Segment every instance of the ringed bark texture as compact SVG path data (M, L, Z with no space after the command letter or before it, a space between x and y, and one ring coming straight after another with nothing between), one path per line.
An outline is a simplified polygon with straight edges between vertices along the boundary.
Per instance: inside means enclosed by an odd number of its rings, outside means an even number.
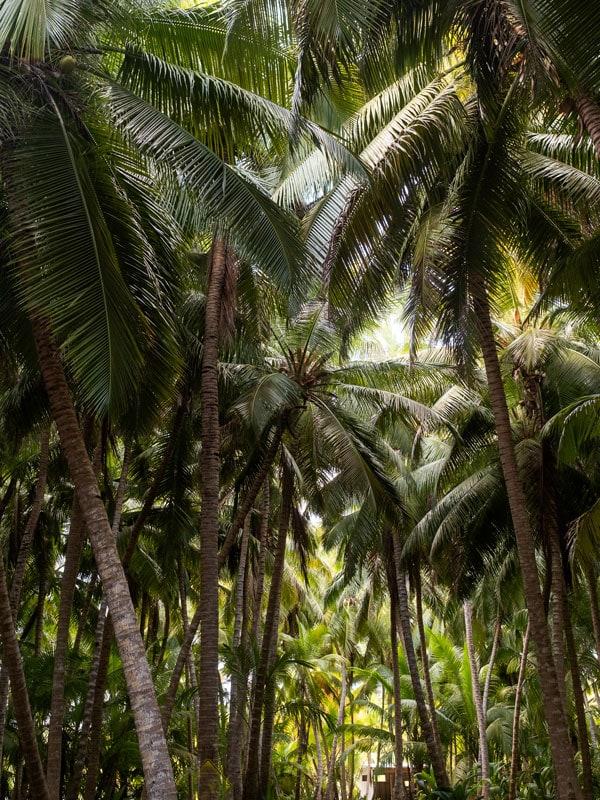
M567 723L561 704L556 702L560 694L539 580L533 539L528 515L525 495L518 468L510 420L498 358L485 285L481 278L474 277L471 284L471 295L478 326L478 332L483 355L492 411L494 416L500 457L515 534L525 594L536 654L544 707L557 783L557 792L562 800L581 800L582 796L577 777Z
M45 323L38 319L32 319L33 328L39 363L52 412L88 531L103 588L111 615L123 668L140 748L148 800L176 800L176 788L152 680L127 582L106 511L99 492L96 477L86 449L59 352Z

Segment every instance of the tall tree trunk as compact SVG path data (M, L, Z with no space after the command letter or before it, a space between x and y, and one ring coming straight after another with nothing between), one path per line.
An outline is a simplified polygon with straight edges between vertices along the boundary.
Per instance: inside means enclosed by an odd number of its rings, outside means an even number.
M199 732L199 800L217 800L219 785L218 758L218 717L219 679L218 668L219 620L218 585L219 562L218 557L218 531L220 450L218 367L219 332L223 290L227 264L227 249L223 240L214 238L209 257L200 391L201 395L201 449L200 464L202 479L202 503L200 521L200 548L201 552L200 585L201 602L200 607L201 650L200 659L199 689L203 715L203 723Z
M243 800L256 800L266 789L269 779L271 752L267 753L267 763L261 758L265 748L270 747L269 737L273 733L268 719L262 727L261 722L265 701L270 667L273 663L276 652L281 597L285 560L287 536L292 506L294 477L291 468L283 461L282 493L279 517L277 547L274 562L258 670L255 677L252 707L251 713L248 758L244 784Z
M261 633L260 629L262 600L263 599L267 544L269 533L270 499L270 489L268 479L263 486L262 495L262 510L258 556L254 586L253 600L252 603L253 613L251 629L251 636L259 649L261 645Z
M531 625L530 621L528 621L522 644L522 652L515 694L515 702L513 716L510 770L508 800L515 800L516 796L517 780L517 775L519 764L519 729L521 702L525 680Z
M565 635L576 713L579 750L581 758L584 800L594 800L594 793L592 767L587 729L584 696L581 681L581 673L579 668L568 598L565 587L563 595L563 616L565 627Z
M7 586L3 558L0 556L0 634L3 650L3 662L8 674L12 690L13 706L18 728L20 744L26 763L30 788L36 800L49 800L47 785L38 747L25 676L19 646L17 639Z
M395 774L395 778L393 790L393 800L405 800L405 791L403 775L403 736L401 688L398 648L398 626L399 620L397 596L397 591L394 581L396 571L388 567L387 574L390 597L390 623L391 659L393 682L393 707Z
M397 536L392 534L392 555L396 572L396 579L398 595L398 605L404 650L411 678L419 718L435 778L438 788L449 787L449 781L442 752L437 748L426 701L419 673L416 655L413 643L406 583L407 574L402 570L401 557L401 546Z
M45 324L34 319L33 326L40 367L53 415L89 534L99 574L109 607L122 663L140 748L146 786L149 800L176 800L176 788L149 667L137 626L136 616L125 576L103 502L100 496L96 477L88 456L59 353Z
M476 713L478 732L479 737L480 769L482 784L482 800L490 800L490 776L489 753L487 742L487 730L483 707L483 702L479 680L479 674L474 646L472 624L472 608L471 603L468 599L463 602L463 609L465 625L465 636L470 666L473 697Z
M71 514L71 521L63 571L55 648L48 742L46 775L50 800L59 800L62 759L62 734L64 710L64 689L65 685L69 630L72 604L83 545L83 536L84 526L83 517L76 498L74 498Z
M588 565L586 568L586 576L590 601L590 605L594 638L596 657L600 667L600 609L598 600L597 581L597 577L596 570L594 565Z
M250 532L250 514L244 522L237 577L232 646L232 657L238 661L233 663L231 679L229 724L227 754L227 776L229 780L234 800L240 800L242 791L242 739L243 731L242 722L247 693L247 676L245 664L246 660L245 652L246 644L243 627L247 579L247 561Z
M41 513L47 482L49 458L50 425L42 431L40 442L40 450L37 479L34 499L25 530L19 546L19 550L10 588L9 597L12 616L16 620L26 565L34 535ZM0 766L3 760L4 729L6 720L9 680L7 672L3 664L0 673ZM16 481L12 480L2 500L1 517L16 485Z
M533 538L529 522L526 499L518 468L509 415L496 348L486 291L482 278L474 277L470 287L483 356L491 403L497 434L500 457L516 539L525 595L530 616L544 706L553 760L557 776L557 789L561 800L581 800L581 790L578 782L566 719L561 706L555 702L560 694L540 587Z
M425 685L431 723L435 745L439 753L442 753L442 747L436 711L427 647L423 615L422 594L422 586L420 568L418 561L414 573L414 580L416 607L416 615L419 634L420 646L420 654L423 671L423 681Z
M344 722L347 690L347 675L346 660L342 653L340 656L340 694L336 719L336 723L329 757L328 774L325 792L325 800L335 800L337 794L336 789L336 767L337 751L339 732Z
M499 608L495 626L491 652L485 679L482 700L484 719L487 719L487 714L489 702L489 696L493 671L496 657L499 645L502 628L503 611Z

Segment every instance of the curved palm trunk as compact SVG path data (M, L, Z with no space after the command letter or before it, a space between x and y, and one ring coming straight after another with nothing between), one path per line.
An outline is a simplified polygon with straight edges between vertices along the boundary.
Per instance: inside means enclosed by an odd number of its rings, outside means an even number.
M404 650L411 678L418 714L435 778L438 788L450 786L442 751L437 748L426 701L419 673L417 660L412 637L406 580L406 573L402 571L400 545L397 536L392 535L393 556L396 573L396 580L398 596L398 606Z
M470 600L465 600L463 604L466 643L470 666L473 697L476 713L479 739L480 766L482 785L482 799L489 800L490 795L490 771L486 724L483 708L483 702L479 680L473 637L472 622L472 608Z
M528 621L522 644L522 653L515 694L515 702L513 716L512 737L510 771L508 800L516 800L517 773L519 764L519 729L521 702L525 678L530 635L531 629L531 623Z
M508 410L496 348L486 291L482 279L474 278L470 287L484 362L492 410L494 416L501 462L517 544L525 594L530 617L552 754L557 777L557 789L561 800L581 800L581 790L578 783L566 719L561 704L555 703L560 694L541 592L533 539L529 523L526 500L518 468Z
M121 659L137 733L149 800L176 800L176 788L149 667L137 625L137 621L126 579L92 466L88 456L58 350L54 344L46 325L39 320L33 319L33 328L39 363L51 408L91 541L96 563L111 615Z

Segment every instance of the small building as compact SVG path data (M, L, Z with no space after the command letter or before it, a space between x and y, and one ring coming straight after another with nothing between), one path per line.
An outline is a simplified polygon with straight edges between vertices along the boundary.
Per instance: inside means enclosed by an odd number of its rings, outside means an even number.
M360 796L366 800L392 800L393 789L395 782L396 768L393 766L378 766L366 765L361 768L359 784ZM402 774L405 787L409 788L412 780L412 771L410 765L403 765L402 770Z

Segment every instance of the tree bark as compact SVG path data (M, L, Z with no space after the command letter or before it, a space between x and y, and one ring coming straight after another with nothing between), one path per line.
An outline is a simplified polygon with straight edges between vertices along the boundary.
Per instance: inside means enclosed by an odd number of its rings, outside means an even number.
M339 735L339 731L344 721L347 690L347 674L346 661L344 656L340 653L340 694L336 719L336 724L329 758L328 775L325 792L325 800L335 800L336 796L336 770L337 748Z
M52 412L89 534L99 574L109 607L120 654L138 738L149 800L176 800L176 788L149 667L137 626L137 622L126 579L92 466L86 450L60 356L46 325L38 319L33 319L33 328L39 363Z
M474 277L470 287L485 367L492 410L495 422L501 464L504 477L515 534L526 599L530 617L553 761L556 770L558 794L562 800L581 800L582 796L577 777L566 719L561 706L556 700L560 695L541 591L535 555L535 548L527 511L526 499L518 468L510 420L494 338L486 290L482 278Z

